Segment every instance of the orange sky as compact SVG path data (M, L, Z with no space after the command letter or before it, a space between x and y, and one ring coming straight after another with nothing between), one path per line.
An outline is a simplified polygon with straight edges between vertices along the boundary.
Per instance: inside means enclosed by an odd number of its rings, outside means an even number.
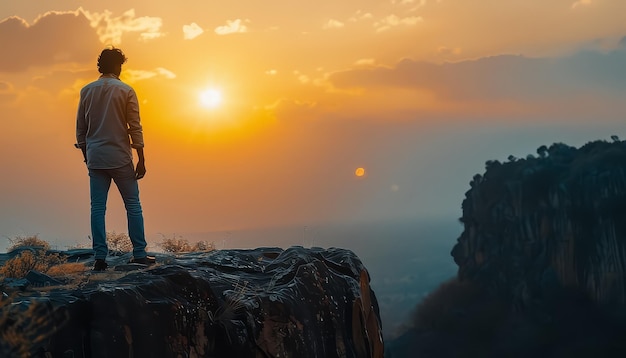
M110 43L123 49L129 58L121 77L138 91L145 134L148 173L141 186L148 236L249 228L448 215L456 219L468 182L488 159L533 153L537 146L563 140L573 145L623 132L626 52L626 2L619 0L514 0L497 2L485 0L289 1L232 1L221 4L203 1L119 1L99 2L61 0L52 2L28 0L5 2L0 10L0 110L1 116L0 145L0 236L38 234L49 240L79 242L89 235L88 177L79 152L72 148L78 92L83 85L97 78L96 59L101 49ZM117 193L112 192L108 213L110 230L125 231L125 216ZM215 108L204 108L198 98L205 89L219 90L223 101ZM354 171L362 166L368 175L357 177Z

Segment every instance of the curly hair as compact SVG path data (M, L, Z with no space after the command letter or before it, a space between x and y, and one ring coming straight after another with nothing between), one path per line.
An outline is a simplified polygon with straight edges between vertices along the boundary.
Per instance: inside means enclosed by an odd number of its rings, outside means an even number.
M98 71L103 74L112 73L118 74L121 70L121 65L126 62L127 59L122 50L118 48L113 47L109 49L104 49L99 56L97 65L98 67Z

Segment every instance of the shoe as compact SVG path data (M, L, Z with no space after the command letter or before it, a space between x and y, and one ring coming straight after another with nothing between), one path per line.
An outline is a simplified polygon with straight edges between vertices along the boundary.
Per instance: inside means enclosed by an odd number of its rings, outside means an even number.
M152 265L156 263L156 258L151 256L145 256L147 257L139 258L131 258L129 262L130 264L134 263L146 265Z
M104 259L96 259L92 271L104 271L107 269L108 265Z

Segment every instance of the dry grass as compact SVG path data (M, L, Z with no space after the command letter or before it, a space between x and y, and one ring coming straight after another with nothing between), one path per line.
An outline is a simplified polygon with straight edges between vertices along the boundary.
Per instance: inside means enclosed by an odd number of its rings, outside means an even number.
M48 269L46 273L53 277L69 277L74 275L84 273L88 269L86 265L82 263L64 263L62 264L53 266Z
M30 357L45 340L56 328L53 315L49 307L42 303L34 301L29 303L25 310L23 305L14 305L13 300L9 298L0 300L0 341L0 357Z
M56 253L49 253L44 250L34 250L36 251L25 250L18 255L8 260L0 269L0 275L5 277L14 278L23 278L28 272L32 270L44 273L47 273L50 268L65 263L66 258Z

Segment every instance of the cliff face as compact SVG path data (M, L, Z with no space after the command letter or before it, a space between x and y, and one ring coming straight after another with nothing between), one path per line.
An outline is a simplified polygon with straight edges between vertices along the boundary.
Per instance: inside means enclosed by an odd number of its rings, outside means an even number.
M626 143L614 138L613 142L595 141L578 148L560 144L539 148L536 156L520 159L510 157L507 163L488 162L485 175L476 175L462 205L464 230L451 253L459 267L458 277L476 282L501 295L518 307L523 308L548 297L559 288L573 289L583 293L598 304L623 306L626 302Z
M129 272L108 271L102 274L93 274L77 286L26 290L14 299L14 306L32 306L33 302L42 302L49 308L47 317L42 309L28 311L34 316L31 321L43 323L50 328L37 342L37 349L32 356L131 357L383 357L383 343L377 300L369 285L369 276L361 261L349 250L293 247L289 249L267 248L252 250L226 250L207 253L195 253L174 257L158 257L159 265L142 270L124 264L128 257L108 260L110 265ZM12 328L12 318L4 329ZM73 252L79 258L82 252Z

